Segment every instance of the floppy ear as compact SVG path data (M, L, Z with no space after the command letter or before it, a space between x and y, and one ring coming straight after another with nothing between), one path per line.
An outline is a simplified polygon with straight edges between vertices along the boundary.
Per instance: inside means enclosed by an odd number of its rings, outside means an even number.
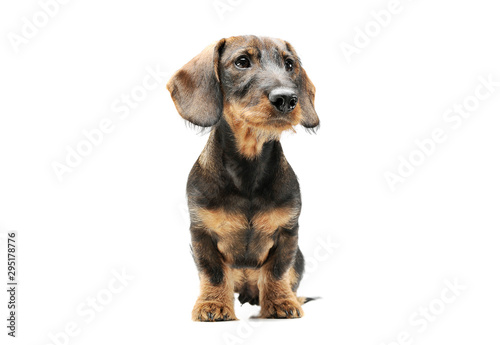
M319 119L314 107L315 93L316 90L315 87L307 75L307 74L303 67L300 64L300 72L298 77L299 81L299 103L301 108L302 114L301 124L306 128L315 130L319 125ZM291 44L286 41L282 41L285 43L286 47L293 55L298 56L295 50Z
M223 102L218 73L219 57L225 43L224 38L220 41L209 46L175 73L168 82L167 86L177 110L184 119L198 126L205 127L209 127L217 123L222 113L223 107Z
M304 69L300 67L300 88L300 104L302 112L302 117L301 124L305 127L311 129L318 127L320 122L314 106L315 94L316 88L308 77Z

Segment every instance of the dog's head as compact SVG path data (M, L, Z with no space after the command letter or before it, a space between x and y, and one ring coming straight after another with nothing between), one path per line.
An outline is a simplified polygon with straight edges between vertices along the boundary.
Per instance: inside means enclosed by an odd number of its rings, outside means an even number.
M314 107L315 88L304 70L294 49L288 42L278 39L249 36L239 36L221 40L209 46L174 74L167 85L178 112L186 120L198 126L207 127L215 125L222 115L233 129L244 127L261 133L269 133L274 136L299 124L311 129L319 126L319 120Z

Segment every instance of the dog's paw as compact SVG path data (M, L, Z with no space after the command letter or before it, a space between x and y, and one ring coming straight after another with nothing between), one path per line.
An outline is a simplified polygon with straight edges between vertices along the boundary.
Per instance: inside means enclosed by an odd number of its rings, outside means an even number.
M224 321L237 320L234 311L233 307L223 303L216 301L200 301L195 304L192 314L193 321L208 321L206 322L215 321Z
M261 311L259 317L262 318L301 318L304 314L299 302L293 298L288 299L283 299L272 301L267 301L264 303L262 303Z

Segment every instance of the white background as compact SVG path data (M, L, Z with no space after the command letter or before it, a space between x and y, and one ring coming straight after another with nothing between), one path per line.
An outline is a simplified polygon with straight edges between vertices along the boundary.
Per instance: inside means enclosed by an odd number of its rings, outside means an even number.
M3 1L0 10L1 29L0 177L1 291L6 290L5 232L18 230L19 277L18 338L6 337L7 295L3 292L0 307L2 344L145 344L178 343L231 344L322 342L333 344L388 344L401 338L400 344L498 344L500 316L499 238L500 166L498 162L500 95L499 85L456 129L442 118L446 110L473 98L481 77L500 81L499 8L490 0L459 1L401 0L398 13L378 33L371 11L387 10L390 1L305 1L221 0L231 8L219 16L212 1L71 1L58 7L44 25L39 1ZM169 76L213 41L240 33L284 38L293 44L317 89L316 108L323 125L316 136L299 129L282 140L286 156L299 177L303 194L300 245L308 261L308 275L299 289L299 295L324 297L304 306L306 316L299 320L250 321L259 307L235 306L240 322L196 323L189 319L198 291L198 278L189 251L189 236L184 197L187 174L208 139L187 128L175 109L165 86ZM397 171L400 157L407 159L418 147L414 141L429 139L436 128L444 130L446 139L392 191L383 174ZM114 127L75 168L58 179L53 169L54 162L65 164L68 147L74 148L106 117ZM150 68L161 70L161 79L123 120L112 107L121 97L139 89ZM353 45L357 31L372 28L370 41L353 56L350 63L341 49L342 42ZM34 17L39 19L37 32L17 46L10 42ZM107 291L115 270L134 277L119 293ZM446 281L467 287L451 302L440 301L442 291L447 292ZM88 299L96 297L107 304L90 321ZM419 316L419 308L435 308L430 322ZM77 328L76 336L61 335L68 326ZM328 251L319 243L331 243Z

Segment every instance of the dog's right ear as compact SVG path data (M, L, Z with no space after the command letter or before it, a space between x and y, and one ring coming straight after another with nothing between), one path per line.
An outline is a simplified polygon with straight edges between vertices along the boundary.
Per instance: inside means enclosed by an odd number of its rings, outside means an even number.
M210 127L217 123L222 114L223 108L223 102L218 71L219 65L219 59L225 44L225 38L205 48L199 55L198 55L190 61L174 74L168 82L167 87L179 114L186 120L198 126L205 127Z

